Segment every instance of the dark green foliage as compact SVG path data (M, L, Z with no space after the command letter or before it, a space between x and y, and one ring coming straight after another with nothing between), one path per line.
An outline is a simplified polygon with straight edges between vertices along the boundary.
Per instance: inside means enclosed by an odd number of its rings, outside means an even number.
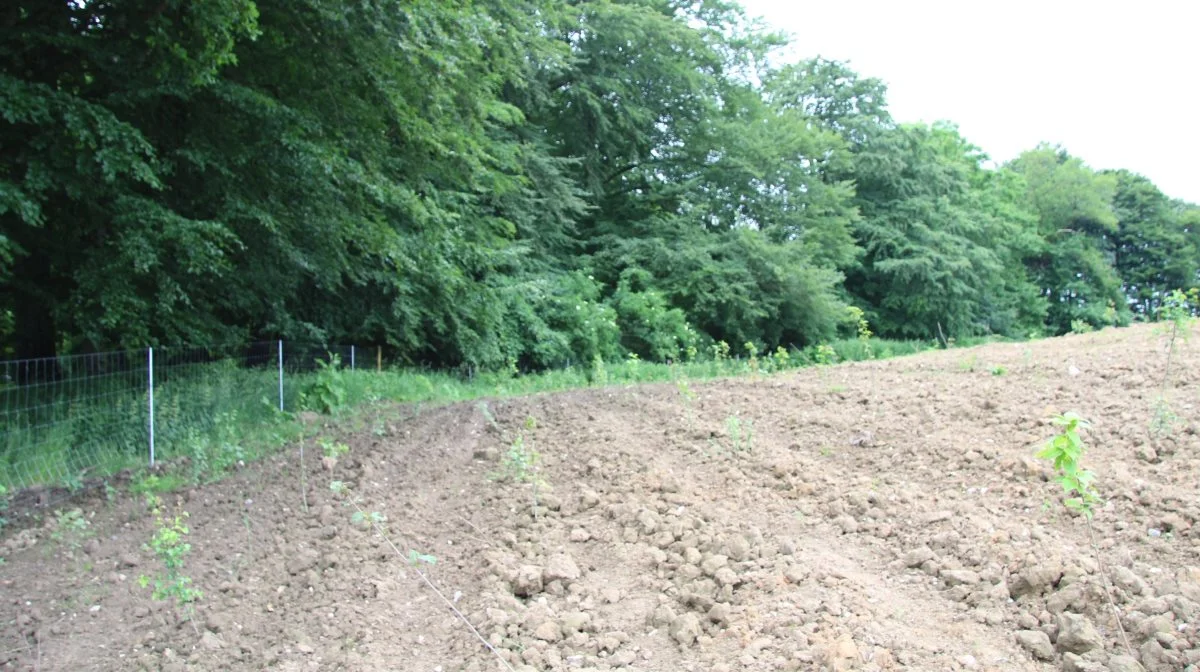
M823 58L772 69L784 40L754 28L733 2L660 0L439 2L280 0L78 2L17 0L0 13L0 356L27 357L161 344L235 342L268 338L387 345L407 363L511 372L622 359L677 360L716 343L804 349L836 338L848 303L861 307L879 335L928 340L990 334L1017 336L1152 317L1165 291L1200 283L1200 209L1169 200L1143 178L1122 172L1099 174L1058 148L1040 147L997 169L949 125L898 126L887 113L885 85Z

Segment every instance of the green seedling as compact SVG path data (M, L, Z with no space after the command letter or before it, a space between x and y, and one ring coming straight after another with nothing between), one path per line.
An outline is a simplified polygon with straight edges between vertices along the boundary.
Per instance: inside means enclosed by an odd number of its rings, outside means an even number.
M436 565L437 559L434 555L420 553L414 549L409 549L408 559L410 566L415 566L419 563L422 563L430 565Z
M329 352L327 360L317 361L317 372L313 380L301 393L301 407L328 415L335 413L343 408L346 402L347 392L341 364L340 356Z
M1056 480L1062 487L1067 499L1063 502L1068 508L1081 513L1090 520L1094 514L1094 508L1102 501L1094 486L1095 474L1081 466L1085 446L1080 436L1080 431L1089 428L1089 423L1073 412L1068 412L1051 420L1057 426L1062 428L1058 434L1050 438L1036 455L1040 459L1050 460L1056 473Z
M743 346L747 353L748 359L747 364L749 372L756 375L760 369L760 363L758 357L759 350L757 346L752 342L747 341Z
M202 598L204 593L192 586L193 580L184 573L185 559L193 547L185 540L190 531L184 522L188 516L187 511L168 519L162 515L159 509L157 529L148 544L143 547L153 553L162 565L162 571L155 577L143 575L137 580L143 588L153 586L152 598L156 600L174 600L178 606L187 607L193 602Z
M58 543L66 543L70 549L74 550L80 547L84 538L90 536L90 523L80 507L66 511L56 510L54 514L55 518L55 524L50 536L52 540Z
M531 432L536 428L536 419L527 416L522 430L516 435L502 459L502 466L506 477L514 481L523 483L528 482L534 483L538 480L537 475L537 469L541 459L540 455L534 448Z
M972 354L959 362L958 368L964 372L973 372L976 370L978 363L978 357L976 354Z
M1068 509L1082 514L1086 523L1093 552L1103 577L1105 591L1126 648L1130 656L1135 656L1121 622L1120 613L1112 596L1112 592L1092 524L1096 509L1103 501L1094 484L1096 474L1083 468L1081 462L1086 449L1080 433L1089 427L1089 423L1075 412L1067 412L1052 419L1053 424L1061 428L1058 433L1050 438L1036 454L1037 458L1051 461L1056 475L1055 479L1062 488L1066 498L1063 503Z
M837 363L837 354L835 350L829 343L818 344L813 352L813 360L816 365L821 366L827 366Z
M776 371L782 371L791 368L791 357L787 349L782 346L778 346L771 358L774 363L774 367Z
M994 376L1003 376L1007 373L1007 369L1003 366L999 365L996 365L991 368L991 374Z
M1177 418L1167 399L1174 356L1180 342L1186 342L1190 339L1193 323L1196 319L1193 314L1196 306L1200 304L1200 289L1194 288L1185 293L1177 289L1169 294L1158 309L1158 317L1162 324L1155 330L1167 339L1167 357L1149 429L1152 438L1161 439L1173 433Z
M326 438L322 438L318 442L321 448L324 457L336 459L348 453L350 449L346 443L336 442Z
M753 423L749 420L743 421L737 415L727 417L725 425L726 433L730 441L730 448L734 453L749 452L753 450Z
M856 335L862 347L864 359L874 359L874 353L870 341L871 337L874 335L862 309L855 306L848 306L847 313L850 321L855 329Z

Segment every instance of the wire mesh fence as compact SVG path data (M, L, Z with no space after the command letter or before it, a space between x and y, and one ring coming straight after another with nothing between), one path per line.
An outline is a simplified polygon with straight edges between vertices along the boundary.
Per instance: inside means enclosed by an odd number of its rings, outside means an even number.
M280 410L296 410L305 392L305 378L332 362L345 369L359 368L360 348L349 346L273 341L221 346L179 347L61 356L52 358L0 361L0 485L11 491L42 485L81 485L86 479L113 474L123 469L181 456L188 456L196 470L217 469L227 465L206 463L214 459L241 459L247 427L268 430L279 422ZM371 347L367 358L373 368L380 363L380 350Z

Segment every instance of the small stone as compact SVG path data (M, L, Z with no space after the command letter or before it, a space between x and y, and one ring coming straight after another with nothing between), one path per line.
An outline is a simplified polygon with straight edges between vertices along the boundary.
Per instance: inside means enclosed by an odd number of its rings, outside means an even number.
M1084 616L1069 612L1064 612L1058 616L1058 635L1056 646L1060 651L1078 654L1082 654L1095 649L1103 649L1103 640L1100 634L1093 624Z
M543 569L534 565L524 565L519 568L514 587L514 594L521 596L532 596L542 591L543 587Z
M1016 632L1016 640L1018 644L1036 658L1040 660L1048 661L1054 659L1054 649L1047 634L1040 630L1024 630Z
M936 557L934 551L927 546L924 546L913 550L906 553L903 558L903 563L906 568L915 568L919 567L928 561Z
M575 528L571 530L569 538L571 542L580 543L586 542L590 540L591 536L589 532L582 528Z
M218 635L210 631L205 631L201 637L200 643L201 647L210 650L217 650L223 648L224 643Z
M739 579L736 573L730 567L723 567L716 571L713 577L721 586L732 586L739 583Z
M688 646L694 643L703 634L698 617L693 613L689 612L674 619L669 628L669 634L675 641L684 646Z
M1116 655L1109 658L1107 665L1109 672L1143 672L1143 669L1137 660L1127 655Z
M310 654L314 653L315 649L309 644L305 642L300 642L296 644L296 650L303 654Z
M794 584L801 584L808 576L808 572L802 565L791 565L784 571L784 576L786 580Z
M705 575L712 576L720 569L724 567L728 564L728 558L724 555L712 555L702 561L701 565L701 569Z
M962 667L968 670L974 670L979 669L980 666L975 656L968 654L960 656L956 659Z
M630 665L636 661L636 653L628 649L619 651L612 656L611 660L615 666L621 667L625 667Z
M536 639L548 642L556 642L560 640L562 635L560 627L558 624L552 621L545 621L534 630L533 635Z
M309 548L305 548L290 558L286 563L286 568L289 574L294 575L300 574L316 566L319 559L319 554L313 549Z
M708 619L713 622L722 625L728 625L730 616L731 609L729 605L725 603L718 602L712 606L707 615Z
M565 584L580 578L581 572L572 557L566 554L556 554L549 557L543 572L543 579L546 583L553 581L561 581Z
M120 561L121 567L129 568L136 567L140 564L140 560L137 555L128 554L121 556Z
M562 630L570 634L587 630L591 620L590 614L583 612L571 612L562 617Z
M859 663L859 650L852 637L848 634L844 634L836 640L827 645L823 652L826 664L824 669L833 670L847 670Z
M735 561L743 561L751 558L752 548L748 540L741 536L735 536L729 542L726 549L728 556Z
M844 534L849 534L857 532L859 528L859 524L852 516L846 515L842 515L835 519L835 524L841 529Z
M977 584L980 580L979 574L971 570L959 569L957 570L945 570L940 574L946 582L948 586L966 585L968 586Z
M1062 672L1106 672L1106 667L1098 661L1089 659L1073 653L1068 652L1064 654L1062 662Z

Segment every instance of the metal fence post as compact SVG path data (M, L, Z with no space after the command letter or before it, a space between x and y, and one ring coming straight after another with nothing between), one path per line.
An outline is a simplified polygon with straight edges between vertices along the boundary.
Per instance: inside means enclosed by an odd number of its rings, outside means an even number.
M148 347L148 404L149 422L148 426L149 434L149 466L153 467L155 463L155 420L154 397L154 358L153 347Z
M279 409L282 413L284 410L283 371L283 342L281 338L278 342L278 378L279 400Z
M355 346L351 344L350 349L350 364L351 370L355 370Z

